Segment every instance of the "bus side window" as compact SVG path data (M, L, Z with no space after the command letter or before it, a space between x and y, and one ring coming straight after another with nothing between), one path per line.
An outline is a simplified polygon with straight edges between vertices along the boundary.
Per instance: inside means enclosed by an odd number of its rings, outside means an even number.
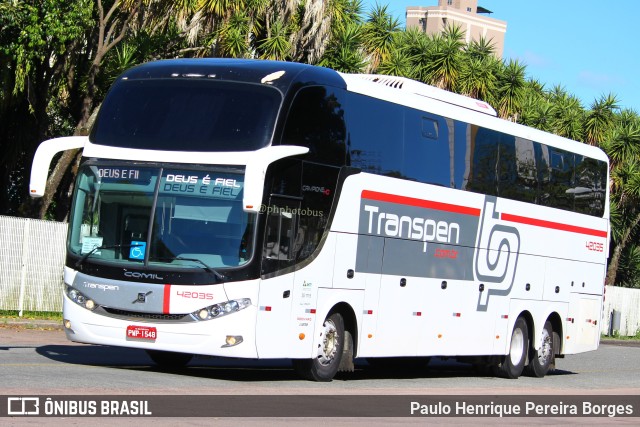
M442 119L414 109L406 109L404 117L404 142L402 174L404 178L420 182L442 186L450 187L453 179L452 160L453 149L449 145L447 125Z
M303 88L296 96L289 111L282 138L282 145L295 145L309 147L309 152L306 157L307 160L335 166L341 166L345 164L346 158L346 125L344 119L343 101L339 93L331 88L319 87Z
M298 222L299 202L292 201L278 200L273 196L266 210L267 217L266 222L263 255L264 264L263 269L263 273L268 273L277 271L292 266L295 261L297 249L297 238Z

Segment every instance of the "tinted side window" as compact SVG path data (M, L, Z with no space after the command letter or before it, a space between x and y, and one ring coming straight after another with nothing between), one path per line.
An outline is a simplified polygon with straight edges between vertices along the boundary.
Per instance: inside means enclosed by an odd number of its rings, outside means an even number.
M540 200L540 204L547 206L568 210L573 210L573 197L572 190L573 186L574 164L574 154L566 151L552 147L543 146L542 152L545 158L546 166L543 174L544 178L540 186L542 192Z
M338 166L344 165L346 160L346 126L344 120L343 102L339 93L331 88L319 87L309 87L301 90L296 96L288 113L282 140L282 145L295 145L309 147L310 151L306 158L311 161Z
M606 193L606 163L580 156L576 156L575 177L575 186L573 190L575 211L592 215L601 216L604 211L604 201Z
M450 187L453 179L451 171L453 166L451 162L453 148L449 143L447 126L443 118L427 114L418 110L408 109L405 111L404 132L404 151L403 176L409 179L432 184Z
M475 139L472 144L472 155L467 190L492 195L497 195L498 191L497 186L497 181L499 153L500 133L489 129L479 128L475 135Z
M348 127L349 153L352 166L359 168L364 172L402 178L404 152L403 141L403 111L404 107L377 99L357 94L349 93L349 106L346 116Z

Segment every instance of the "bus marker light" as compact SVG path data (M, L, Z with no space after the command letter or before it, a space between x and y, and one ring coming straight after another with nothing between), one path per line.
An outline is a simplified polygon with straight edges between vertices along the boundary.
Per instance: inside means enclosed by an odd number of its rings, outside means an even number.
M299 340L304 340L305 336L305 335L304 333L300 333L299 336Z
M439 339L442 338L442 334L438 334L438 337Z
M305 313L314 314L316 313L316 309L307 309L306 308Z
M419 316L417 317L421 316L421 312L413 312L414 317L415 316Z
M366 337L371 338L374 336L372 334L367 334L369 335Z
M226 344L222 346L222 348L231 347L239 344L243 342L243 337L241 336L226 336L225 340Z

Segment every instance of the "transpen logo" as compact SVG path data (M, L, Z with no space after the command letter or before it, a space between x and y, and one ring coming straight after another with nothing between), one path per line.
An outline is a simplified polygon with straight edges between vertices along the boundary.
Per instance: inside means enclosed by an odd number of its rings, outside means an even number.
M475 256L475 273L478 280L491 283L491 286L485 286L485 291L479 293L477 311L487 311L490 295L509 295L514 282L520 247L520 234L516 228L498 224L500 216L496 209L496 197L488 196L485 199L478 237L477 248Z

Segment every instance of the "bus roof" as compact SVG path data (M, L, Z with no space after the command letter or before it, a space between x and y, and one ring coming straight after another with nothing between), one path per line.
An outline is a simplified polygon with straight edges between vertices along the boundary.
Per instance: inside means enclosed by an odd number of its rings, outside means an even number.
M494 109L486 103L472 98L450 92L416 81L400 77L356 74L340 74L346 83L348 92L349 91L422 110L430 113L484 127L541 143L581 155L608 162L608 158L604 152L597 147L513 122L497 117Z
M477 125L543 143L593 158L608 161L607 157L599 148L505 120L498 118L495 110L486 102L450 92L407 78L393 76L362 74L346 74L327 68L292 62L248 59L224 58L201 58L197 59L174 59L149 62L130 69L122 74L118 79L200 78L204 79L238 81L252 83L267 84L279 89L285 97L296 87L311 85L325 85L339 88L426 111L431 113Z
M120 75L119 79L159 79L182 78L198 78L216 80L223 80L273 85L286 94L294 84L310 85L315 84L346 88L345 82L336 71L326 68L291 62L263 60L225 58L201 58L197 59L174 59L149 62L132 68Z

